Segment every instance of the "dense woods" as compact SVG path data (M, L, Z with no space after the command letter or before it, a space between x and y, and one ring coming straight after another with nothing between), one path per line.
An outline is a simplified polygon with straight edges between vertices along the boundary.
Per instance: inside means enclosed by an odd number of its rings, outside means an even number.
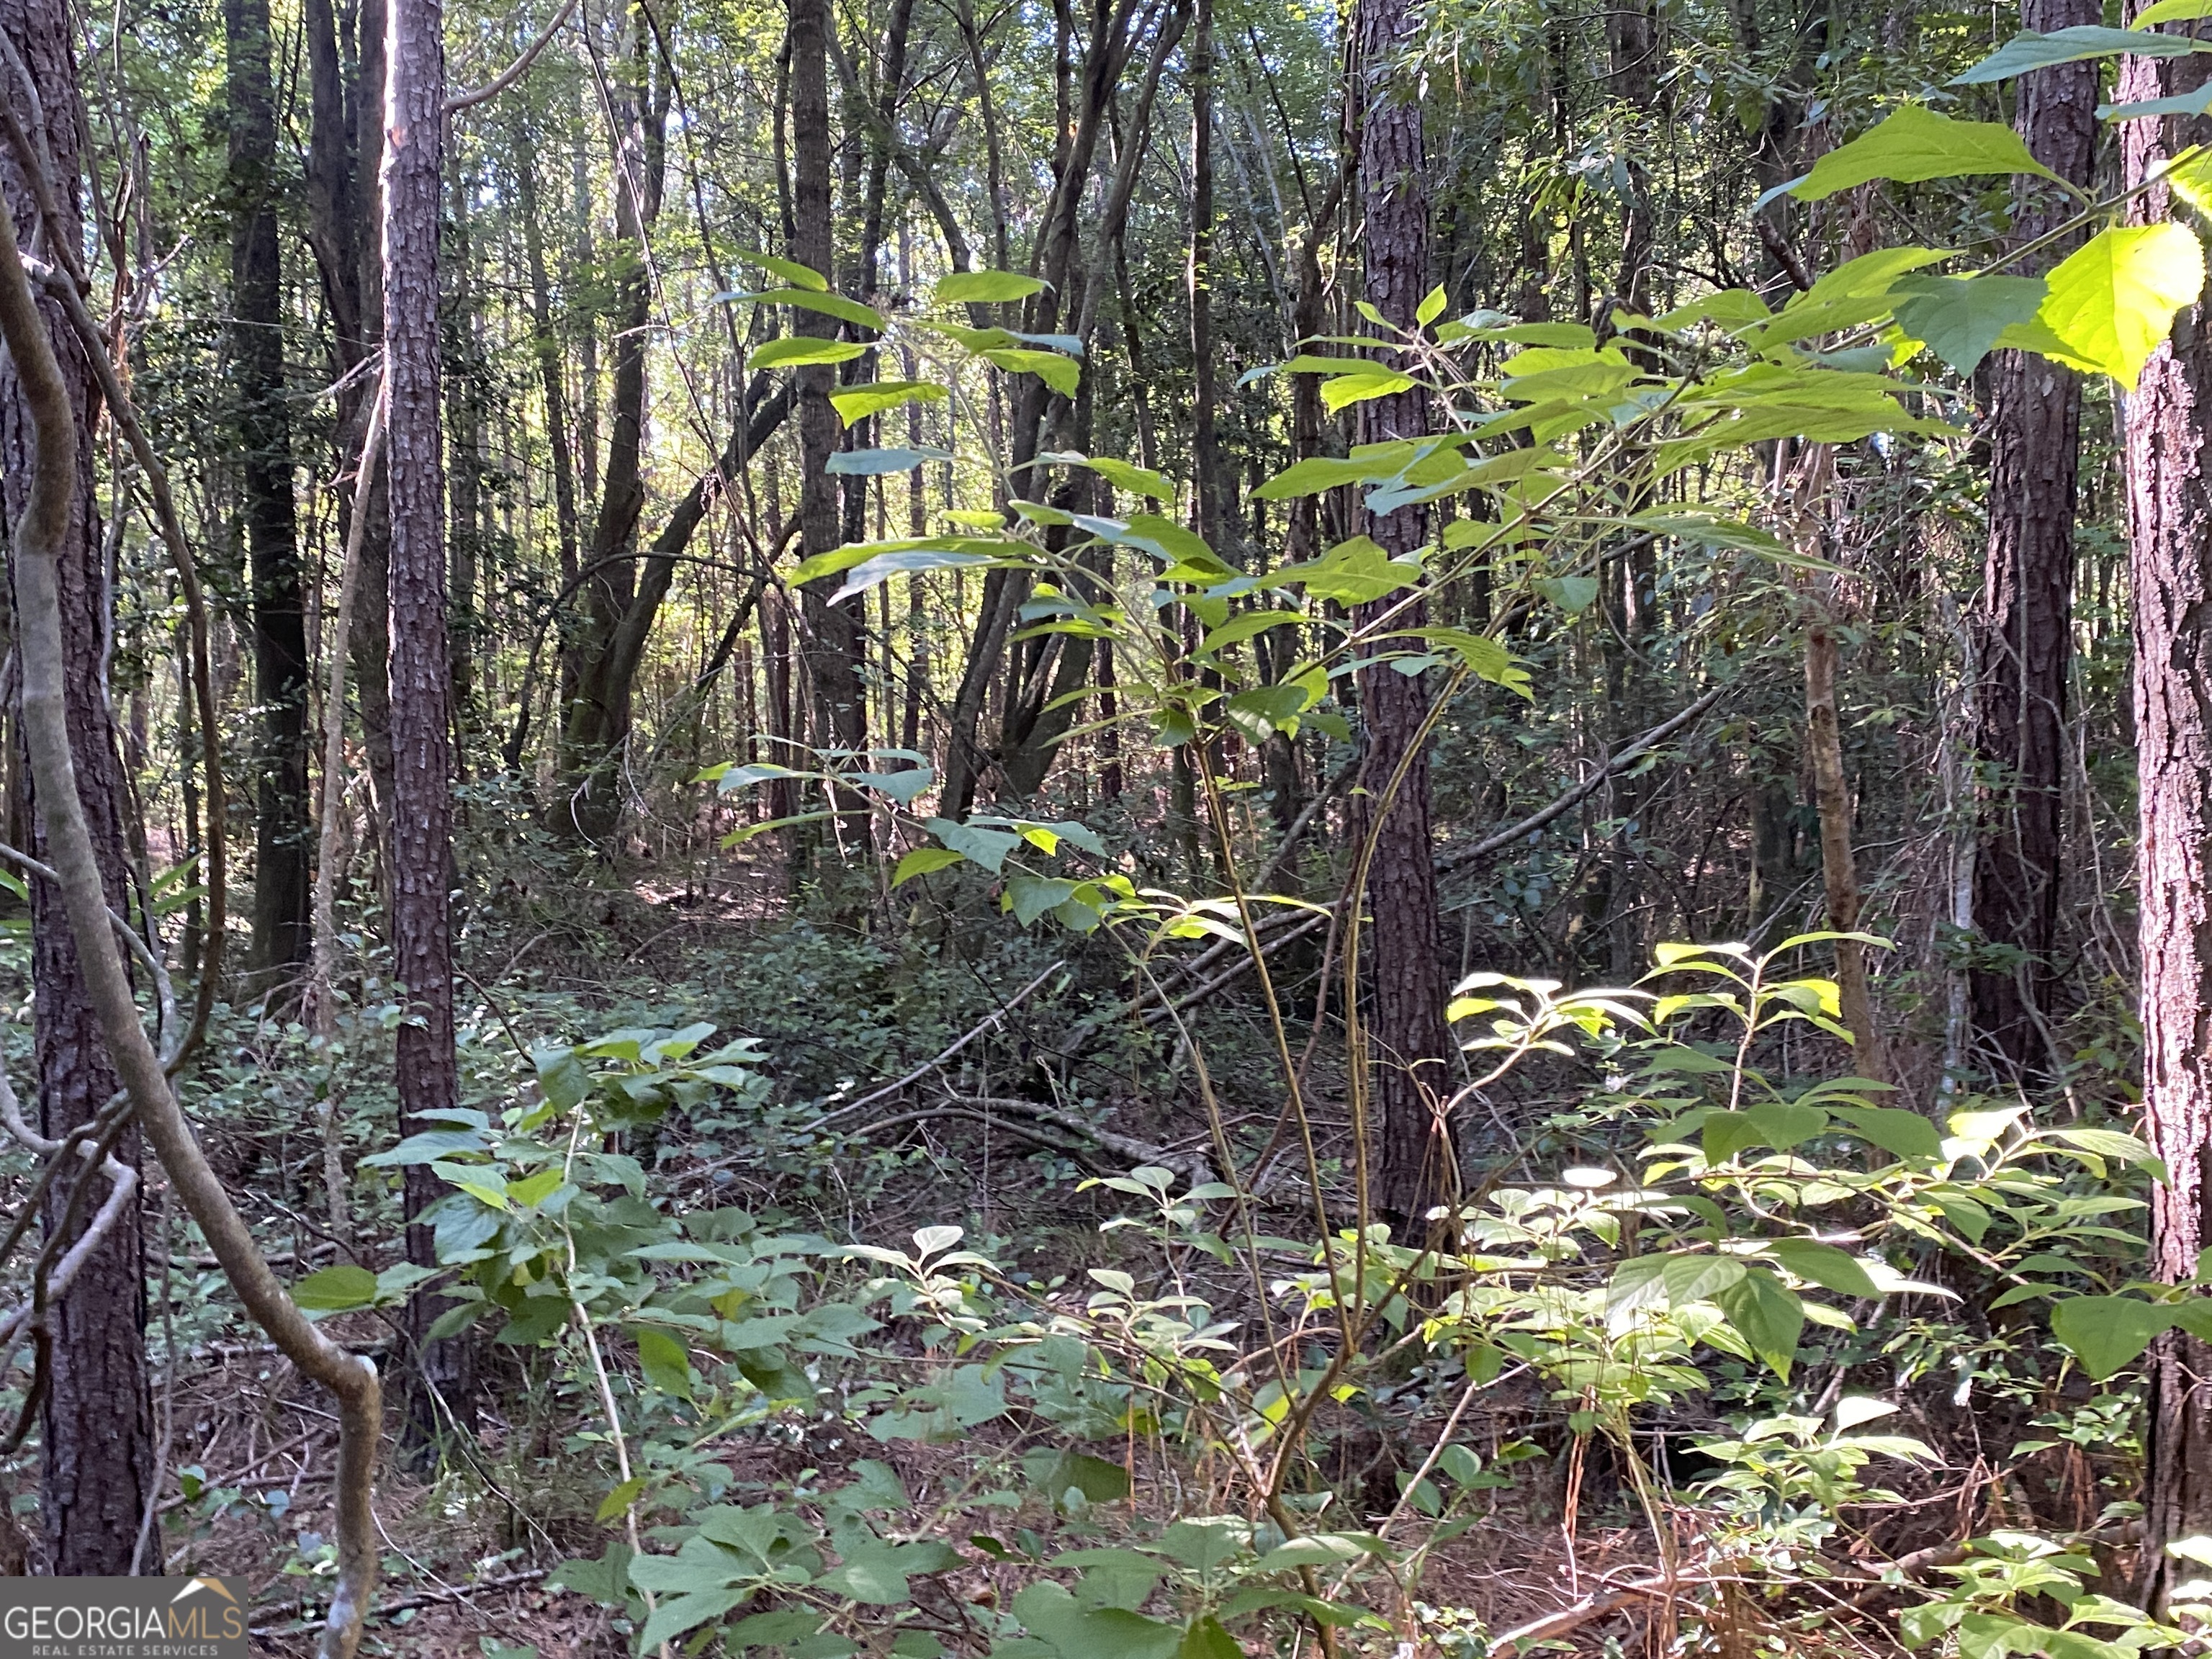
M2110 1659L2212 1643L2212 707L2210 0L2025 0L2019 15L1784 0L1379 0L1272 9L1231 0L452 0L0 1L0 520L9 541L0 686L1 1576L220 1575L267 1652L1110 1659L1808 1653Z

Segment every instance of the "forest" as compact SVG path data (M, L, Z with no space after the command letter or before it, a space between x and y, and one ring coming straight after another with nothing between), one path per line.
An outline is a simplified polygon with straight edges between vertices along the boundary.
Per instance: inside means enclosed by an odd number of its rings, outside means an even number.
M212 1585L247 1632L222 1653L779 1659L2112 1658L2212 1653L2212 33L2202 0L0 0L0 1582L171 1577Z

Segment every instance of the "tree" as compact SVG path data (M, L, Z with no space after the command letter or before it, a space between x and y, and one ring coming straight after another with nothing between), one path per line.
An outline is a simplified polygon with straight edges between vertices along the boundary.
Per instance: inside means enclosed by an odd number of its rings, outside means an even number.
M1432 694L1423 680L1383 663L1362 669L1357 681L1364 744L1357 839L1370 843L1364 902L1372 916L1360 972L1370 988L1360 1065L1381 1133L1381 1209L1403 1231L1455 1192L1455 1148L1436 1105L1449 1091L1449 1058L1426 738ZM1411 330L1428 286L1428 203L1422 108L1396 72L1413 18L1406 0L1361 0L1355 22L1361 110L1358 164L1364 239L1364 296L1391 326ZM1427 435L1431 415L1427 393L1417 386L1359 404L1362 442ZM1367 534L1393 557L1418 553L1428 538L1427 514L1416 505L1371 518ZM1394 615L1403 629L1425 625L1425 604L1419 599ZM1399 602L1387 598L1356 610L1360 625L1372 625Z
M48 1310L40 1502L47 1572L64 1576L132 1573L139 1530L155 1470L151 1401L145 1363L144 1236L135 1205L81 1273L74 1293ZM124 774L103 680L114 617L95 501L93 421L100 397L93 369L58 302L43 297L39 307L54 341L74 419L77 462L57 574L64 653L62 690L80 797L101 881L112 895L128 892ZM78 193L82 119L70 18L61 0L0 0L0 30L33 80L29 88L7 84L4 97L27 116L43 111L43 128L25 123L52 161L45 191L32 187L40 157L0 149L0 189L16 222L45 225L43 254L55 268L70 272L84 232ZM59 888L42 878L30 883L39 1130L52 1139L92 1121L121 1086L104 1042ZM38 454L36 418L14 361L0 356L0 504L11 527L29 512ZM27 770L12 768L25 793L21 815L33 825L33 854L52 856ZM140 1146L135 1128L118 1140L117 1158L136 1170ZM58 1192L46 1202L49 1230L61 1222ZM46 195L58 217L40 210L38 196Z
M832 153L827 62L832 22L827 0L789 0L793 214L789 251L792 260L826 276L836 270L832 210ZM858 609L829 603L837 581L828 579L804 586L799 594L804 649L821 742L855 750L866 744L866 697L859 672L863 651ZM829 400L836 378L829 364L816 364L795 371L796 416L799 440L799 523L802 553L809 557L834 550L842 540L836 481L826 470L838 445L839 417ZM803 307L793 313L793 333L833 339L840 329L836 319Z
M1978 762L1988 775L1974 859L1974 913L1978 933L2005 958L1978 961L1970 975L1975 1027L2016 1074L2046 1072L2053 1059L2044 1028L2050 1014L2063 854L2063 791L2070 678L2075 491L2080 453L2081 376L2031 352L1997 354L1990 436L1989 525L1975 739ZM2069 184L2086 188L2094 171L2099 69L2085 61L2034 71L2022 77L2014 124L2038 159ZM2054 187L2031 179L2013 234L2023 244L2046 235L2071 214ZM2026 0L2022 25L2038 32L2099 22L2103 14L2090 0ZM2033 268L2045 269L2068 253L2080 234L2045 249Z
M444 85L441 0L391 0L388 12L386 147L384 161L383 283L389 401L386 434L389 520L388 597L392 754L392 908L394 972L405 990L405 1018L397 1031L395 1073L403 1134L437 1128L458 1104L449 893L451 792L438 272ZM408 1165L404 1194L408 1261L425 1268L437 1265L432 1235L421 1218L444 1190L428 1164ZM410 1335L422 1343L438 1308L434 1297L410 1303ZM439 1385L455 1380L428 1351L420 1356L428 1377ZM429 1421L418 1399L412 1427L419 1437Z
M2169 1175L2151 1189L2150 1275L2175 1283L2194 1279L2208 1237L2203 1212L2212 1178L2212 732L2204 716L2203 688L2212 682L2212 316L2202 304L2180 314L2171 338L2151 356L2129 402L2124 461L2133 585L2141 973L2144 1135ZM2166 1542L2212 1530L2212 1345L2170 1332L2152 1347L2142 1557L2146 1601L2161 1607L2176 1578L2195 1571L2164 1553ZM2128 123L2122 130L2124 184L2139 187L2186 144L2203 142L2206 122L2156 118ZM2133 57L2124 60L2116 97L2122 101L2177 95L2203 82L2193 58L2167 64ZM2130 201L2130 215L2142 223L2166 216L2168 191L2154 185Z
M255 870L251 962L270 981L305 959L309 944L312 834L308 790L307 709L307 652L294 503L291 433L284 370L284 321L275 194L276 124L267 0L225 0L233 320L231 346L236 389L241 494L250 559L255 692L261 719L256 763Z

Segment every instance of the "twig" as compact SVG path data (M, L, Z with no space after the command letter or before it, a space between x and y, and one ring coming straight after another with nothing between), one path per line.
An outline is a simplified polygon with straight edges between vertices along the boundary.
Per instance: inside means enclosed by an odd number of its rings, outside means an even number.
M1692 722L1719 702L1729 688L1723 685L1714 687L1675 715L1639 736L1578 784L1540 810L1470 846L1444 851L1436 860L1440 873L1498 852L1539 830L1581 803L1611 778Z
M811 1133L830 1123L896 1094L923 1078L962 1051L966 1046L995 1028L1024 1000L1066 965L1057 959L1020 991L931 1060L927 1060L897 1079L823 1115L805 1126L802 1133Z
M543 31L504 71L481 88L459 93L448 97L443 104L443 112L449 116L491 100L519 80L574 12L578 0L566 0Z

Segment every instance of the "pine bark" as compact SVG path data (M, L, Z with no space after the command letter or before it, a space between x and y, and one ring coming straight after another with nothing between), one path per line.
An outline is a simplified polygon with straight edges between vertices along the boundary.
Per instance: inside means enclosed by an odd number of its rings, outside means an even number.
M286 393L282 271L275 202L276 136L267 0L225 0L233 320L230 355L234 368L240 485L250 566L255 693L261 723L255 754L255 869L251 944L252 966L271 985L307 958L311 935L309 910L313 836L308 786L307 653L294 497L291 425Z
M793 194L793 260L826 276L836 270L832 208L832 152L827 61L831 21L826 0L791 0L789 15L792 58L790 95ZM803 649L812 694L825 736L837 746L858 750L866 744L866 698L860 672L862 647L859 613L851 606L829 604L838 579L827 578L800 589ZM836 481L825 469L839 442L839 419L829 399L836 380L832 367L819 364L794 370L800 459L799 517L803 555L810 557L840 546L842 529ZM793 328L796 335L835 337L839 326L835 319L805 310L793 310Z
M2051 1015L2062 882L2065 746L2071 652L2075 497L2080 453L2081 377L2034 353L1998 354L1989 433L1990 467L1980 679L1976 688L1976 757L1988 784L1980 803L1973 912L1981 937L2003 954L1976 962L1969 975L1974 1027L2016 1076L2047 1073L2053 1059L2044 1029ZM2087 61L2037 70L2021 78L2015 125L2038 160L2070 184L2087 187L2095 167L2099 65ZM2103 13L2093 0L2026 0L2022 27L2040 32L2100 22ZM2013 227L2021 242L2043 236L2072 210L2052 187L2036 182ZM2051 247L2032 268L2044 270L2071 251L2072 243Z
M2212 1200L2212 743L2204 699L2212 672L2212 336L2203 302L2179 317L2171 339L2150 358L2127 404L2124 464L2132 573L2139 829L2137 846L2144 1136L2170 1175L2151 1188L2149 1276L2177 1283L2194 1277L2200 1252L2212 1238L2205 1208ZM2212 1532L2212 1346L2172 1332L2151 1348L2142 1590L2148 1606L2161 1608L2172 1585L2197 1570L2164 1553L2167 1541ZM2212 122L2170 118L2120 124L2124 184L2135 187L2188 144L2203 142ZM2175 95L2202 83L2204 71L2191 58L2170 65L2136 57L2124 59L2115 98L2124 102ZM2174 207L2161 187L2132 199L2130 216L2140 222L2163 217Z
M392 840L392 910L395 975L404 988L405 1017L396 1032L395 1077L404 1134L434 1129L458 1104L449 893L451 781L438 270L444 83L441 0L389 0L382 266L388 386L386 445L389 516L388 602L394 784ZM432 1231L421 1218L442 1194L442 1184L426 1164L407 1166L403 1197L408 1260L422 1267L436 1266ZM459 1345L440 1345L444 1352L419 1354L425 1379L445 1389ZM426 1294L409 1303L410 1334L421 1345L440 1300ZM409 1427L419 1441L434 1420L417 1399Z
M1438 1109L1450 1086L1428 757L1422 736L1432 692L1425 681L1383 664L1360 671L1358 690L1365 744L1358 831L1375 840L1365 897L1368 949L1361 969L1367 1000L1363 1043L1371 1110L1381 1127L1380 1210L1401 1231L1419 1229L1428 1211L1455 1194L1457 1169L1452 1127ZM1394 326L1410 329L1428 283L1428 200L1422 111L1396 68L1413 21L1407 0L1361 0L1355 23L1360 72L1353 83L1362 103L1358 162L1364 249L1364 297ZM1359 441L1368 443L1427 434L1431 419L1428 396L1419 387L1360 404ZM1427 539L1427 514L1417 506L1371 519L1366 532L1392 556L1415 552ZM1396 613L1395 626L1417 629L1427 623L1425 601ZM1395 597L1357 609L1359 624L1374 623ZM1396 782L1378 826L1371 814Z
M47 1573L63 1576L130 1574L155 1460L144 1341L146 1311L142 1219L134 1207L99 1249L50 1316L49 1391L40 1423L44 1450L40 1498ZM124 775L102 677L112 617L94 487L96 477L93 427L99 400L92 368L58 303L40 301L77 417L76 488L58 578L65 655L64 697L78 787L102 880L112 894L128 893ZM121 1087L103 1041L59 888L39 878L31 882L33 1048L40 1132L56 1139L91 1119ZM82 246L77 192L81 109L70 18L60 0L0 0L0 24L36 81L55 165L54 194L70 222L46 228L47 234ZM10 359L0 353L0 529L12 550L17 523L27 507L37 447L31 409ZM0 185L15 222L26 230L40 222L10 148L0 143ZM25 763L14 768L35 856L50 857ZM141 1152L135 1128L117 1145L116 1157L136 1169ZM59 1203L48 1204L48 1229L59 1223ZM58 264L52 245L32 249Z

